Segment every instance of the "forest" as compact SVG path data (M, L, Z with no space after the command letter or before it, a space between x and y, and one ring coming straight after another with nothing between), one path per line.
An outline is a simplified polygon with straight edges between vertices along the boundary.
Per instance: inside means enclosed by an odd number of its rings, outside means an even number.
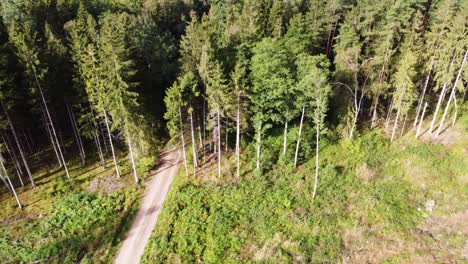
M112 263L138 211L149 182L166 152L174 152L181 164L140 262L146 263L462 263L468 259L468 118L465 104L468 81L468 0L45 0L1 0L0 7L0 176L3 184L0 189L0 263Z

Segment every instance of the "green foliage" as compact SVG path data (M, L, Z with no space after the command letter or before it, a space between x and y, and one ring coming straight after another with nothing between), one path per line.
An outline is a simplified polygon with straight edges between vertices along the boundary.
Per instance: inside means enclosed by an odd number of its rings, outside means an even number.
M83 249L91 244L103 244L113 240L115 230L120 224L121 219L115 216L128 210L137 197L124 193L113 193L109 195L100 195L81 192L68 192L59 198L57 203L53 206L49 215L41 221L22 223L20 235L14 233L15 227L2 227L0 239L0 260L5 263L16 262L29 262L46 258L48 263L66 263L79 261L82 256Z
M413 152L409 149L401 152L388 144L388 140L375 133L368 133L352 142L344 141L338 144L328 143L322 147L318 190L316 198L312 199L313 184L314 158L307 162L295 173L288 164L278 162L278 148L282 142L282 134L265 138L265 157L263 173L247 173L239 183L222 186L215 186L193 179L186 179L181 173L177 177L155 230L145 251L143 263L164 262L190 262L201 261L207 263L259 261L263 262L288 263L300 258L309 263L340 262L344 248L343 233L352 225L378 225L388 232L409 232L420 220L421 214L416 208L420 203L416 194L421 191L411 187L410 183L399 178L383 177L394 156ZM362 164L366 164L378 174L365 181L357 170ZM248 147L243 151L255 152L255 147Z

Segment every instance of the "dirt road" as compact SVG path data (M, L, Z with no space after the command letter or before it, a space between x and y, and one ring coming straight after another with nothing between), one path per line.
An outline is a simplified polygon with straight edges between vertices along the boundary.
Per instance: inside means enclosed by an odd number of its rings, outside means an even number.
M174 177L176 175L178 167L178 152L174 150L162 154L160 164L154 172L149 184L147 185L143 199L134 221L123 242L114 262L116 264L138 264L144 252L144 249L155 226L164 201L169 190Z

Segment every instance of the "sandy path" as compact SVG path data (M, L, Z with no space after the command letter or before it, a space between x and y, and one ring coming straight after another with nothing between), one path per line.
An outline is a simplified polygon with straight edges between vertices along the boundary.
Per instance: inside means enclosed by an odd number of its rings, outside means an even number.
M134 264L139 263L144 251L144 249L155 226L164 201L169 190L174 177L176 175L178 167L178 152L173 150L162 154L162 158L158 167L153 173L153 175L150 182L146 188L144 197L141 204L134 221L125 238L114 262L116 264Z

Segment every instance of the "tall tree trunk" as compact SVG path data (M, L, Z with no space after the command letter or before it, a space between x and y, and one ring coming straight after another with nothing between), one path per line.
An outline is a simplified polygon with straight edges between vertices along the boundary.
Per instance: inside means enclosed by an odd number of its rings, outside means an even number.
M401 131L400 136L402 137L404 134L406 124L408 115L408 113L405 114L404 122L403 122Z
M3 158L0 153L0 163L6 179L8 179L7 180L12 192L13 193L19 208L22 209L22 206L18 196L14 187L10 179L7 171L4 165Z
M108 149L108 145L106 141L105 134L106 134L102 125L101 122L98 122L98 125L100 129L102 138L105 151L105 152L107 155L109 151Z
M184 135L183 128L182 115L181 108L179 105L179 111L180 127L181 141L183 157L185 170L186 178L188 175L188 170L186 154L185 145Z
M221 175L221 133L220 116L219 112L218 110L216 114L217 116L217 124L218 130L217 128L218 134L218 143L217 141L218 147L218 176L220 179Z
M261 133L262 125L260 122L259 127L257 143L257 154L256 169L259 170L260 168L260 156L261 152L260 154L261 148Z
M20 181L22 187L24 187L24 183L22 178L21 176L22 172L20 167L18 167L16 156L12 150L7 143L3 134L1 136L6 149L9 155L16 172Z
M20 143L19 142L17 135L6 108L5 107L2 100L0 103L1 104L8 122L9 124L14 138L19 151L29 178L32 185L32 187L35 187L36 186L33 178L27 161Z
M20 132L20 136L22 134L23 137L25 142L26 142L26 145L28 149L28 152L31 154L33 154L33 151L32 146L29 141L28 137L23 129L21 134Z
M415 128L418 122L420 112L424 98L428 85L429 81L431 76L434 59L432 59L431 66L431 67L427 75L423 89L419 99L416 115L413 125Z
M400 112L400 108L398 108L397 113L396 115L394 124L392 132L391 141L393 141L397 127L398 127L398 123Z
M106 167L106 162L103 154L102 149L100 142L99 135L98 137L97 132L95 132L93 133L95 141L95 142L98 152L99 157L102 165L105 170Z
M198 166L197 148L197 147L195 139L194 127L193 122L193 114L194 113L190 112L190 118L191 130L192 148L193 161L194 169L194 176L195 174L196 169Z
M117 176L117 178L120 178L120 174L117 161L113 144L112 139L112 137L110 129L109 122L108 118L107 113L104 107L102 107L103 112L104 116L105 123L108 134L109 141L112 155L115 168Z
M69 105L66 102L65 106L66 105L67 110L70 121L75 138L77 147L78 147L79 151L83 166L85 165L85 159L81 146L79 138L78 132L75 126L75 122L72 116L71 110Z
M236 139L235 154L237 166L236 171L236 176L239 177L240 175L240 95L238 92L237 101L237 107L236 126Z
M229 122L228 124L228 120L226 117L225 128L225 152L228 152L228 128Z
M50 124L52 133L55 139L60 157L62 161L68 180L70 176L66 162L63 155L54 125L48 108L42 88L37 77L36 71L34 67L33 66L33 71L35 80L42 99L45 110L46 113Z
M450 94L448 102L444 111L444 113L438 129L436 135L437 136L440 134L447 114L451 103L452 98L456 101L455 95L457 90L457 85L464 67L465 62L468 54L468 49L467 49L463 58L462 63L458 72L457 76L453 85L452 88L451 94ZM456 109L455 111L455 117L456 119ZM453 125L455 121L456 120L454 118Z
M86 154L84 148L84 147L81 136L79 132L78 123L76 120L76 117L74 113L72 108L70 106L70 110L71 116L73 120L73 124L74 124L77 135L78 140L81 150L83 157L84 160L86 158ZM83 162L84 164L84 161Z
M206 136L206 123L205 106L205 99L203 99L203 114L202 118L203 130L203 143L204 141L203 148L203 160L205 163L206 159L206 152L205 148ZM210 146L211 148L211 143Z
M312 198L314 199L316 195L316 192L318 183L319 163L319 145L320 125L320 115L319 117L320 112L319 103L319 99L317 99L317 119L316 138L316 148L315 171L315 176L313 193Z
M284 157L286 153L287 143L287 133L288 127L288 123L286 120L284 130L283 145L283 151L282 153Z
M432 121L429 129L429 133L432 134L433 130L438 114L440 107L445 97L447 84L448 83L444 83L443 88L440 94L436 108L436 109L434 113Z
M136 167L135 159L134 159L132 143L131 139L129 135L127 135L127 139L129 151L131 163L132 165L133 174L135 182L136 183L138 183L138 179Z
M377 111L379 98L377 95L374 103L374 106L372 112L371 124L371 128L372 130L375 126L375 122L377 119Z
M333 29L330 30L327 42L326 54L329 58L331 55L333 45L333 41L335 34L336 30L339 20L338 18L334 25Z
M302 129L303 125L303 121L305 113L305 105L302 110L302 113L300 123L299 129L297 142L296 147L294 161L294 168L296 168L297 164L299 148L300 144Z
M46 131L49 136L50 141L51 141L54 152L59 163L59 167L62 168L63 166L62 161L59 154L56 144L56 143L53 137L52 133L50 129L50 126L47 120L45 112L43 110L43 117L45 125Z
M428 104L429 103L425 102L421 117L419 121L418 129L417 130L416 134L416 138L418 138L420 134L420 130L423 122L426 109L428 105Z
M385 124L385 130L387 130L390 122L392 110L393 104L393 99L392 99L389 107L387 113Z

